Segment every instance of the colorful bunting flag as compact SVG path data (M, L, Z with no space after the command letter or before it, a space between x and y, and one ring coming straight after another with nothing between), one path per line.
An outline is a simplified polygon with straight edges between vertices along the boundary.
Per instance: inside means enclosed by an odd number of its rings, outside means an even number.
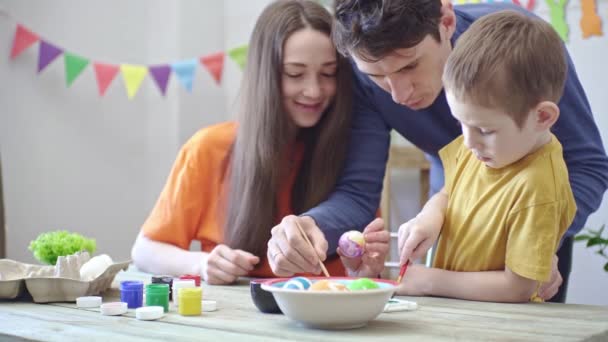
M79 76L89 63L89 60L79 56L72 54L68 52L65 52L64 55L65 71L66 77L66 81L68 88L72 84L75 79Z
M94 67L100 96L104 95L108 87L114 79L117 74L119 70L119 66L95 62Z
M204 65L209 72L218 84L220 84L222 75L225 55L223 52L219 52L206 56L200 57L200 61L202 65Z
M121 64L120 68L127 91L128 98L131 99L135 96L140 87L142 82L147 74L148 70L147 68L143 66L126 64Z
M150 66L149 71L158 87L162 95L165 96L169 78L170 77L171 67L168 65L158 65L154 66Z
M14 37L10 58L13 59L19 55L26 49L39 40L39 36L29 30L23 26L17 23L17 26Z
M63 50L43 40L40 40L39 52L38 67L38 74L45 68L63 52Z
M582 15L580 23L580 26L583 33L583 38L588 38L593 35L599 36L603 36L601 18L597 13L596 0L581 0L581 5Z
M195 69L197 64L197 59L192 59L190 60L182 61L171 64L171 68L176 74L181 83L188 92L192 92L192 87L194 76Z
M239 66L242 71L244 69L246 64L248 47L247 45L243 45L232 49L228 51L228 55L232 58L230 59L234 60Z
M521 0L512 0L513 3L521 7L523 7L527 9L528 11L532 11L534 9L535 5L535 0L528 0L528 1L524 7L520 1Z
M550 20L551 24L564 42L568 42L568 31L569 31L565 16L565 7L568 0L546 0L547 3L550 9Z

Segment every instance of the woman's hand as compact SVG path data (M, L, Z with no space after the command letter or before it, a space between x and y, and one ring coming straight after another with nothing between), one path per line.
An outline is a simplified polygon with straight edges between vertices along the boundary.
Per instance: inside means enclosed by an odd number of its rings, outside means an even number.
M241 276L246 276L260 261L259 257L245 251L232 249L226 245L220 244L215 247L202 261L201 266L201 273L205 281L211 285L220 285L233 283Z
M363 255L361 257L351 258L345 257L338 247L338 252L349 276L354 277L376 277L384 270L384 263L389 250L389 244L390 236L389 232L384 229L383 219L377 218L366 227L363 232L366 243Z

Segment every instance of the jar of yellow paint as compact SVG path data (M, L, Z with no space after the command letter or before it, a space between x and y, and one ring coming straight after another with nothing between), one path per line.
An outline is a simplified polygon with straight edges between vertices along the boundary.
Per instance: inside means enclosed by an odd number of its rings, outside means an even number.
M202 305L202 288L198 287L193 288L181 288L179 291L179 314L184 316L188 316L201 315Z

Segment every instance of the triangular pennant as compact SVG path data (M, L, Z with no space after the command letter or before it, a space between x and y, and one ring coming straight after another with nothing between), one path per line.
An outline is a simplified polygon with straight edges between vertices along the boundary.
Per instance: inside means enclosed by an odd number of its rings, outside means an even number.
M147 67L143 66L136 65L122 64L120 67L123 77L127 91L128 98L130 99L134 97L139 89L143 80L145 77L148 71Z
M596 0L581 0L581 4L582 16L580 22L580 26L583 34L583 38L588 38L593 35L602 36L602 24L601 17L597 13Z
M94 66L98 87L100 96L104 95L108 87L114 79L119 70L119 66L95 62Z
M513 3L521 7L523 7L525 8L529 11L533 11L534 8L536 4L535 5L535 0L530 0L524 5L523 6L520 0L512 0Z
M546 0L547 3L550 9L550 22L553 27L558 34L564 42L568 42L568 33L569 29L566 21L565 14L565 7L567 3L567 0Z
M158 65L154 66L150 66L149 71L158 87L162 95L165 96L169 78L170 77L171 67L168 65Z
M210 73L217 83L220 84L221 80L224 62L224 58L225 56L224 52L219 52L210 55L201 57L200 60L201 64L203 64Z
M85 58L66 52L64 55L65 70L67 86L69 87L73 82L80 74L86 67L89 63L89 60Z
M43 40L40 40L39 54L38 65L38 72L40 72L45 68L63 52L63 50Z
M231 49L228 53L232 60L234 60L239 66L242 71L245 67L247 58L248 45L245 45Z
M10 58L14 59L26 49L39 40L39 36L29 30L21 25L17 23L17 28L15 32Z
M176 73L180 82L184 87L187 91L191 92L195 69L198 62L194 59L189 60L172 63L171 66L172 70Z

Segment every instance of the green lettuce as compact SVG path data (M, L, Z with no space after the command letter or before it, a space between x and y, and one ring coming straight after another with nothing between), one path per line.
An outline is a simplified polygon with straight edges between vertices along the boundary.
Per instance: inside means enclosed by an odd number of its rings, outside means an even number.
M88 251L91 255L95 252L96 246L96 241L93 239L89 239L77 233L70 233L67 231L54 231L40 234L36 239L30 242L29 250L32 251L35 258L42 263L51 265L55 265L59 256L67 256L82 251Z

